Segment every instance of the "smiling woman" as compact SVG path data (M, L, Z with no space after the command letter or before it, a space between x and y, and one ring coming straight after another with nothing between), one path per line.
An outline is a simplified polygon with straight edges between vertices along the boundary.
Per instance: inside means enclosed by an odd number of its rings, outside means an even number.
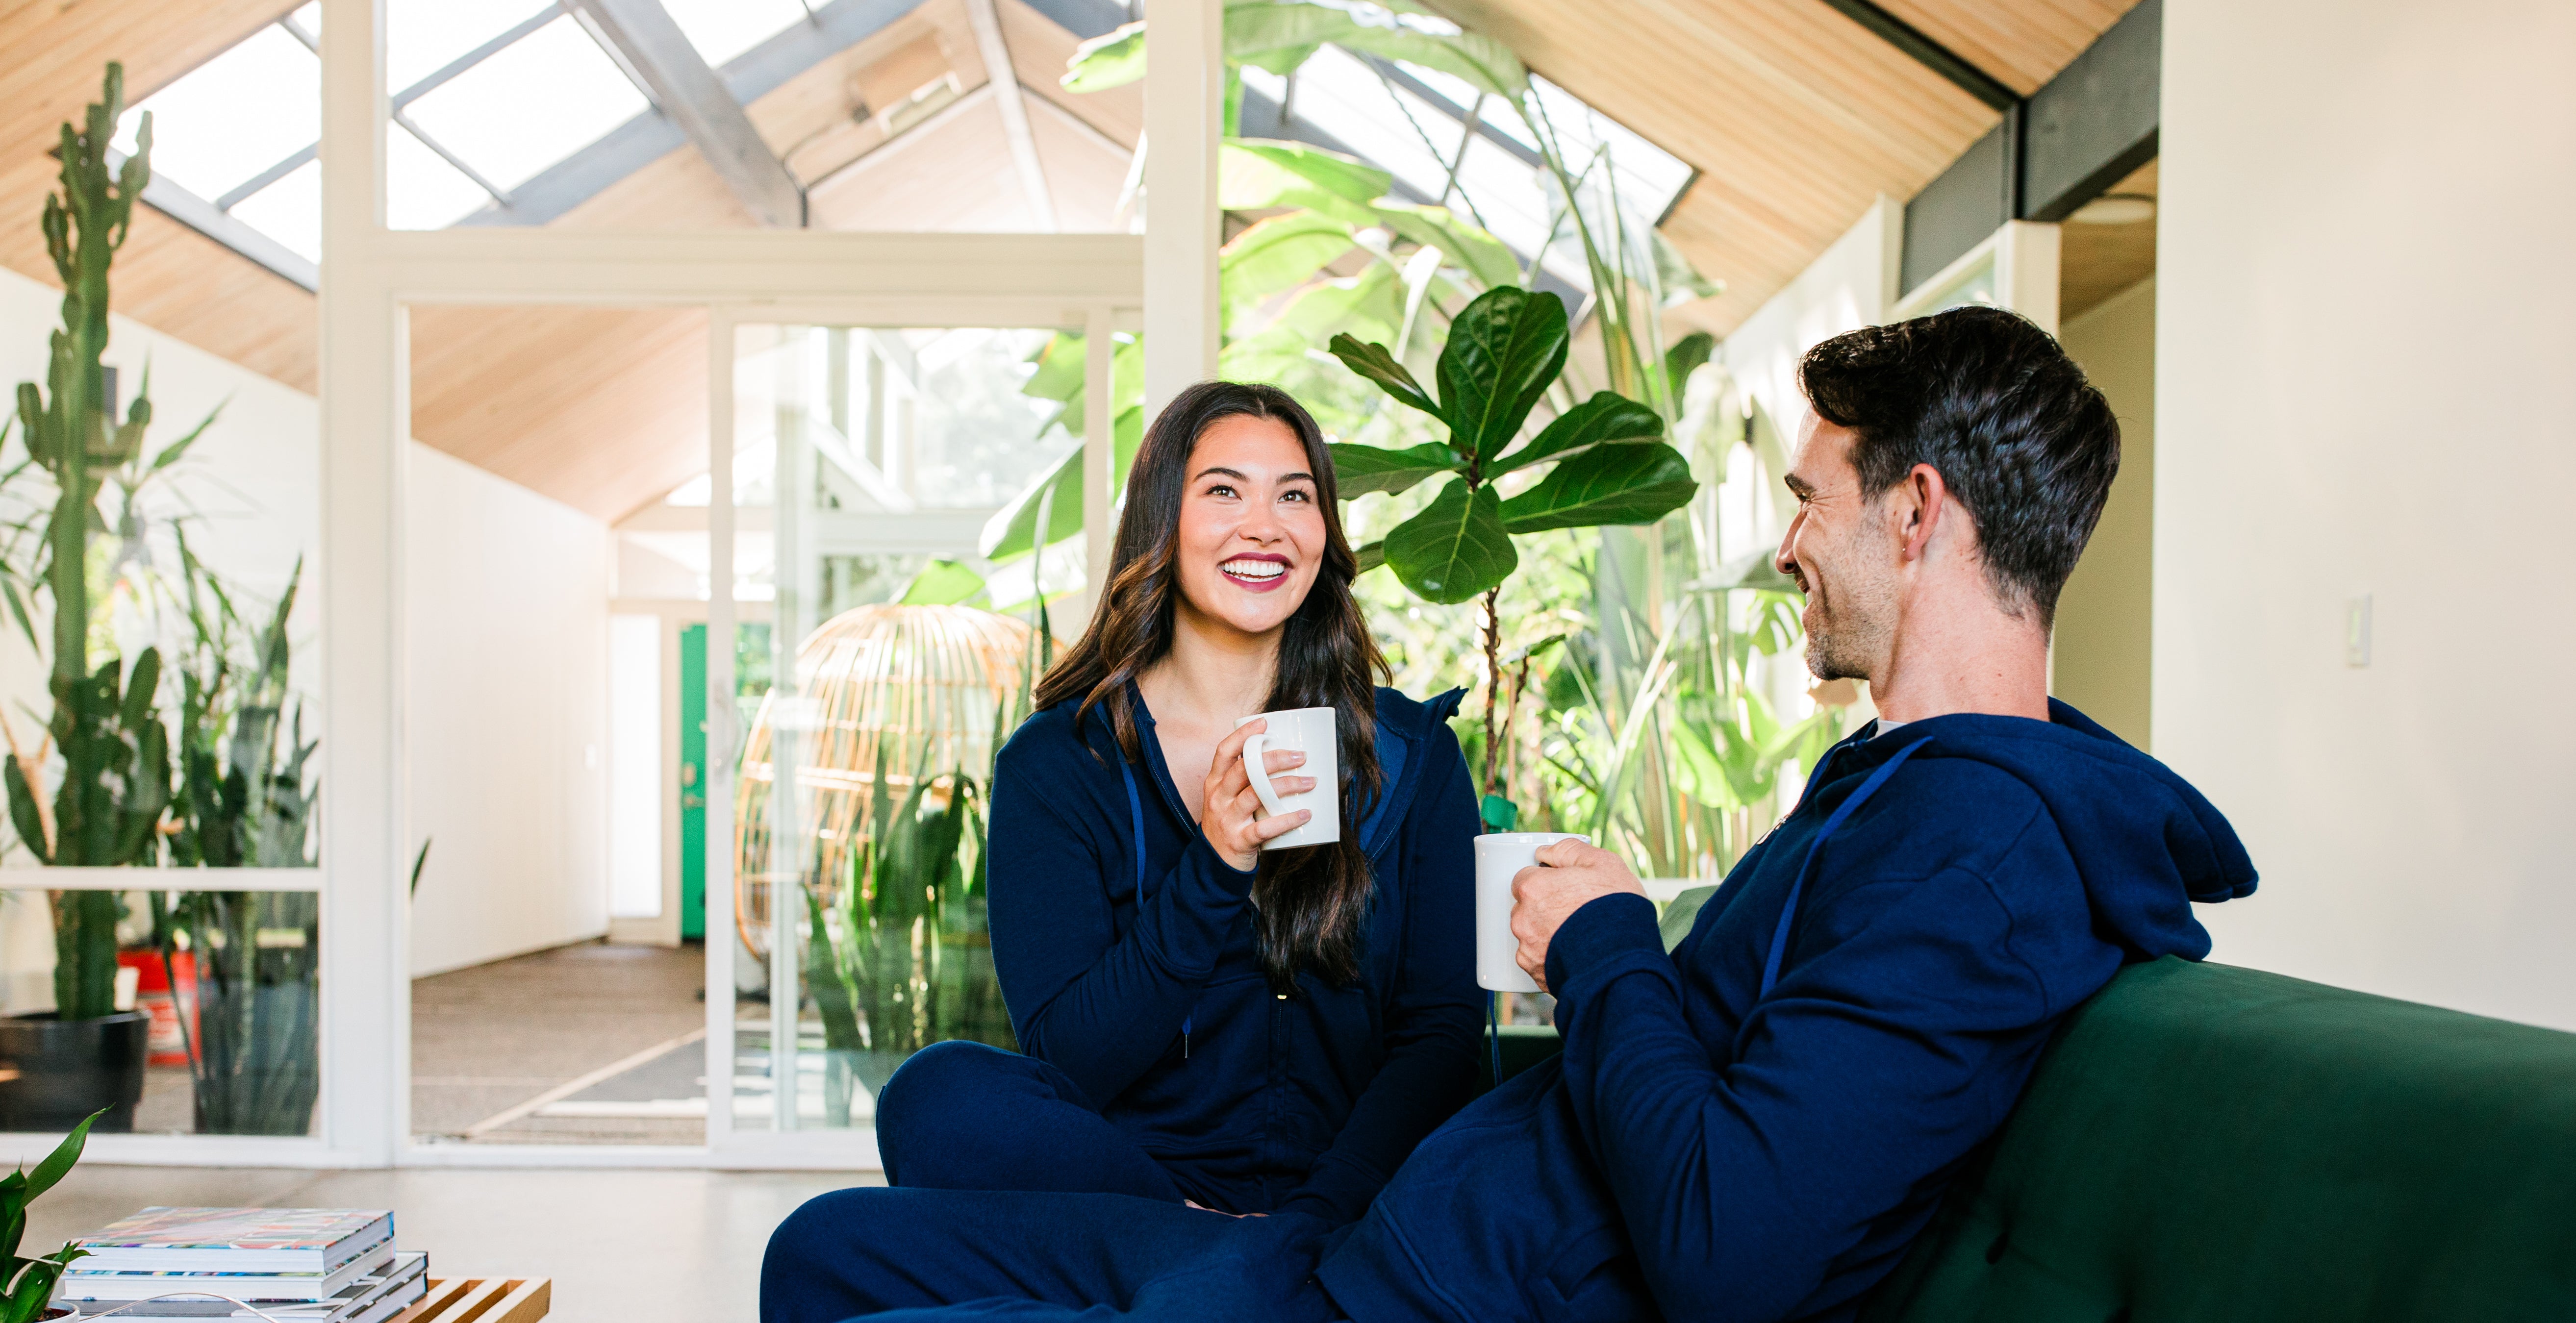
M1338 1223L1354 1219L1417 1141L1463 1102L1472 1083L1478 1001L1469 954L1474 798L1447 719L1456 693L1423 705L1373 683L1384 667L1350 588L1359 566L1341 528L1333 470L1320 432L1304 408L1275 387L1206 382L1179 394L1149 429L1134 465L1100 612L1035 695L1039 709L998 760L994 813L991 899L995 960L1024 1056L968 1043L940 1044L911 1058L879 1099L878 1139L891 1183L944 1188L1121 1192L1242 1215L1295 1210ZM1337 748L1261 751L1275 796L1300 796L1328 777L1344 829L1324 844L1289 846L1277 839L1309 821L1307 811L1268 812L1250 785L1244 742L1271 727L1254 714L1323 708Z

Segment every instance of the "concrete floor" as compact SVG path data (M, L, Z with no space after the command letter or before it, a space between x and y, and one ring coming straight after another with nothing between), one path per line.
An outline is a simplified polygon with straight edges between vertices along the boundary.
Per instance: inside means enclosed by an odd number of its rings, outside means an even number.
M702 947L617 946L592 941L415 980L412 989L412 1127L415 1135L464 1138L469 1130L567 1082L704 1029ZM703 1118L564 1118L529 1115L475 1133L474 1142L702 1144Z
M568 1323L749 1323L756 1318L759 1265L769 1232L805 1198L854 1184L882 1184L880 1178L849 1173L736 1173L696 1171L480 1170L312 1171L120 1167L85 1164L31 1207L24 1244L40 1253L147 1205L374 1207L395 1209L398 1244L429 1253L432 1276L552 1277L554 1285L553 1319Z

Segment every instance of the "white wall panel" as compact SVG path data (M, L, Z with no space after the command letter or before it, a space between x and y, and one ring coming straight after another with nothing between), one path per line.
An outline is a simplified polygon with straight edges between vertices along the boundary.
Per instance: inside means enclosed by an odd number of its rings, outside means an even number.
M2164 48L2155 527L2154 736L2156 751L2235 820L2264 876L2257 896L2208 911L2222 961L2576 1030L2576 824L2565 752L2575 734L2576 614L2566 610L2576 547L2565 511L2576 473L2576 253L2566 223L2576 201L2576 86L2564 64L2576 41L2576 6L2483 0L2427 5L2389 0L2170 0ZM2347 602L2367 593L2375 606L2369 666L2346 664Z

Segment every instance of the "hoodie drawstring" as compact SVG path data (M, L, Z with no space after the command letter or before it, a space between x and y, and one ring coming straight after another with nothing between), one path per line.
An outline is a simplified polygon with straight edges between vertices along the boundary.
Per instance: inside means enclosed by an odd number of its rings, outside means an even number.
M1818 849L1855 809L1881 787L1910 755L1931 741L1932 736L1925 736L1904 747L1872 773L1857 790L1831 813L1811 841L1773 934L1763 972L1759 996L1767 998L1777 982L1805 880L1814 867Z
M1122 757L1120 763L1126 794L1130 804L1136 864L1135 896L1140 919L1146 896L1146 846L1141 801L1132 764ZM1189 1058L1191 1028L1194 1018L1194 1009L1191 1015L1185 1016L1182 1033L1185 1060Z

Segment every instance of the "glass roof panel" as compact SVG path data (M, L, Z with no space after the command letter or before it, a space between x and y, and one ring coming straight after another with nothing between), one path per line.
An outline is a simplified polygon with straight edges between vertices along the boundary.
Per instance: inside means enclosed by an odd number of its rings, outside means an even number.
M410 104L413 121L499 188L511 189L649 108L645 98L576 22L565 16L514 43Z
M320 65L311 50L272 23L129 109L121 121L116 148L129 154L143 113L153 113L155 143L151 163L155 174L202 198L212 201L318 140L319 133Z
M405 129L395 125L387 135L387 202L389 227L402 230L440 229L491 203L490 195Z
M387 0L386 30L387 88L398 93L519 23L556 6L543 0Z
M1579 175L1598 154L1604 154L1618 174L1618 191L1624 208L1635 210L1643 221L1656 221L1691 179L1691 167L1598 112L1565 90L1533 75L1533 93L1558 138L1568 168Z
M318 162L310 161L236 204L229 214L294 252L318 264L321 260L320 169Z
M1446 176L1446 164L1404 120L1404 111L1374 71L1361 61L1338 48L1326 47L1300 66L1293 115L1334 138L1427 197L1437 198Z
M799 0L663 0L664 6L708 64L719 67L794 24L808 20L806 10Z

